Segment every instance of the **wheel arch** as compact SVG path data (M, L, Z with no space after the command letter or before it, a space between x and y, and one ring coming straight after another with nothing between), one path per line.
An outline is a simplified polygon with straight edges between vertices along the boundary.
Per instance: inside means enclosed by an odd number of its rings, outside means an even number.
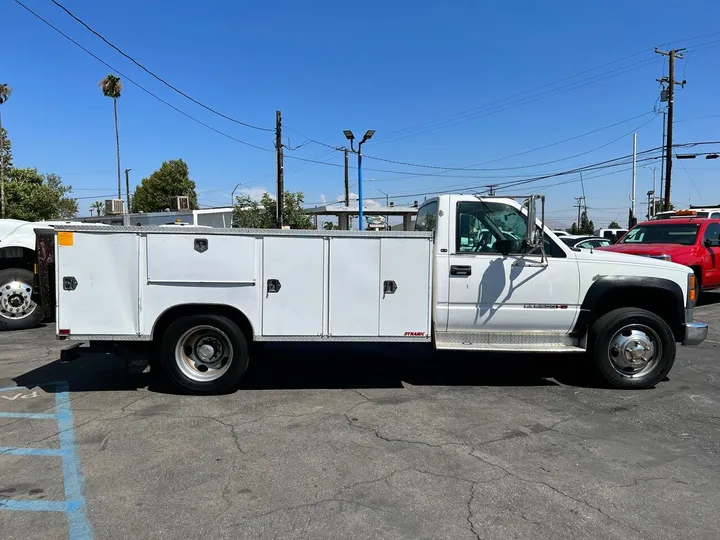
M680 286L674 281L663 278L636 276L603 276L596 280L588 290L582 302L579 315L573 330L573 334L583 336L594 322L603 315L615 309L626 307L634 307L654 312L666 321L672 330L676 341L682 341L684 333L683 328L685 313L684 295Z
M10 246L6 247L0 248L0 271L17 268L32 271L34 268L35 254L34 250L21 246Z
M154 342L161 338L165 331L174 320L183 317L196 315L216 315L225 317L237 325L244 334L248 344L252 343L254 339L254 329L248 317L241 311L235 307L224 304L213 304L192 303L188 304L181 304L173 306L167 309L158 317L153 326L151 335Z

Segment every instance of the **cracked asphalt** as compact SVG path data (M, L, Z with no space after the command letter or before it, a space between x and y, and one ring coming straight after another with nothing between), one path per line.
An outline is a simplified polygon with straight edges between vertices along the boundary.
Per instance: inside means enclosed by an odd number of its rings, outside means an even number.
M576 366L581 358L540 358L441 353L414 346L269 345L263 357L256 360L241 388L231 394L208 397L178 395L149 375L128 375L120 358L89 356L65 365L58 361L61 344L55 341L52 327L0 334L0 387L20 385L21 389L0 392L0 412L52 412L55 402L53 380L69 384L76 443L89 518L95 539L137 538L150 539L371 539L719 539L720 485L720 293L707 294L695 316L712 324L709 340L698 348L681 348L668 380L648 391L620 391L589 385ZM63 468L57 456L14 456L0 453L0 499L63 500ZM68 526L63 513L14 511L0 508L2 539L68 538ZM0 417L0 447L58 448L58 429L53 421Z

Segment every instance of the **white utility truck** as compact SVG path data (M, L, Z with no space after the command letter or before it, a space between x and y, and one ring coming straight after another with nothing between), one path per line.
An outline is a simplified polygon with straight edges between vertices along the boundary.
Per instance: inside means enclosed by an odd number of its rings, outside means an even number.
M0 330L15 330L31 328L37 326L43 319L41 310L32 299L33 266L35 258L34 249L36 244L34 229L39 228L49 228L58 224L79 224L79 222L65 221L52 221L34 222L12 219L0 219Z
M443 195L426 201L418 211L415 232L398 232L213 229L145 227L58 227L53 231L38 231L38 294L55 296L58 339L90 342L90 350L127 350L127 355L144 355L160 364L172 383L195 392L219 392L233 387L246 372L256 343L277 341L424 342L437 348L478 351L503 351L510 353L583 353L609 383L620 388L647 388L660 382L669 372L676 356L676 344L697 345L707 337L708 325L692 319L699 288L692 270L677 264L643 257L569 248L544 226L544 196L479 198L471 195ZM542 219L536 219L537 200L542 204Z

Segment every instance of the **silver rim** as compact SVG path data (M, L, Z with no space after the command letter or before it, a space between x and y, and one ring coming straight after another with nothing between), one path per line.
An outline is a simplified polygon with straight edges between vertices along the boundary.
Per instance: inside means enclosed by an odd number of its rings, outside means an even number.
M8 319L19 320L31 316L35 311L38 305L31 300L32 292L32 287L24 282L18 281L14 281L0 285L0 316Z
M217 380L227 372L232 362L233 356L233 348L229 338L225 333L212 326L196 326L185 332L178 341L175 351L175 360L178 367L185 376L196 382L208 382Z
M654 369L662 356L662 346L659 336L653 329L641 324L631 324L623 327L614 334L608 346L608 357L613 368L620 374L626 377L635 378L643 376Z

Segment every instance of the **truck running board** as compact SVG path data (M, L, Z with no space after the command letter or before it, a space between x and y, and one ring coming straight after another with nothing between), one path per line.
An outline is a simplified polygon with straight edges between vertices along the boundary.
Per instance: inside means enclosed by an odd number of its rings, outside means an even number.
M566 334L529 332L523 333L518 332L508 333L440 332L435 335L436 348L440 350L465 350L511 352L546 353L582 353L586 350L581 346L578 338Z

